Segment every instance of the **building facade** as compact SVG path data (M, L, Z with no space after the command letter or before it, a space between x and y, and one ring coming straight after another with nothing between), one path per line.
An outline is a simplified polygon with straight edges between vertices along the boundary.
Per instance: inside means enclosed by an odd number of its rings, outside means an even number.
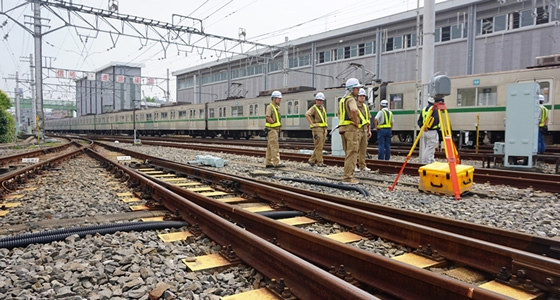
M422 42L417 31L417 10L413 10L314 35L277 45L282 51L272 59L259 56L239 56L173 72L177 79L177 102L203 103L223 99L241 97L255 97L262 91L298 86L310 86L319 90L342 85L348 78L355 77L366 83L377 80L398 82L416 80L421 77ZM533 1L453 0L436 4L435 39L435 71L454 76L520 69L535 65L536 57L560 53L560 8L557 0Z
M131 64L113 63L96 71L91 74L96 76L90 78L86 77L76 80L76 97L77 115L99 114L130 109L134 108L134 101L141 101L141 81L134 83L134 78L141 78L141 69L144 65Z

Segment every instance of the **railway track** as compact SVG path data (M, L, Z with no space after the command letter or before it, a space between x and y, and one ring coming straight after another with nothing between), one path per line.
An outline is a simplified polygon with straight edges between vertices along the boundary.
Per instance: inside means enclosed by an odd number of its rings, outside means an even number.
M539 173L534 173L486 168L477 168L475 172L474 183L486 183L498 185L505 185L520 188L531 188L547 192L560 193L560 175ZM220 152L261 157L265 157L265 151L261 150L239 149L228 147L219 147L181 143L177 143L153 141L143 141L143 144L147 145L171 147L203 151ZM402 162L392 161L381 161L369 159L367 165L371 170L383 173L389 173L394 174L398 173L402 166ZM309 157L308 155L293 153L282 153L280 158L284 159L302 162L306 162ZM418 176L418 169L423 165L416 163L408 163L404 170L404 174ZM324 156L324 160L325 164L343 166L344 157ZM101 140L113 141L113 139L105 138Z
M144 141L156 141L178 143L192 143L221 145L240 146L267 147L267 140L243 140L205 139L195 138L173 137L150 137L144 137ZM459 154L462 159L480 161L482 162L489 159L491 158L500 164L503 160L503 155L493 155L494 151L492 147L481 147L477 153L472 149L464 148L459 150ZM560 158L560 148L551 146L547 148L547 155L537 155L538 160L548 163L559 164ZM280 149L304 149L311 150L315 147L312 142L292 141L280 141ZM403 156L407 156L412 145L403 143L399 143L391 145L391 151L392 155ZM88 136L88 138L100 140L124 140L129 141L133 140L129 137L117 136L106 137L108 136ZM376 156L378 151L378 147L368 147L368 151L371 155ZM439 151L435 153L435 157L445 160L445 152ZM324 151L331 151L330 144L325 144ZM414 150L412 156L418 156L418 150Z
M430 253L429 258L438 259L444 257L447 263L454 262L472 267L488 274L498 274L497 280L513 286L524 287L526 292L541 292L557 294L559 290L555 285L560 267L557 260L552 258L558 256L558 242L515 233L495 232L484 226L465 226L459 222L452 224L437 218L427 218L419 214L398 212L392 214L405 218L408 213L408 220L399 220L376 213L384 209L380 207L371 207L346 205L346 200L312 196L307 192L290 190L283 187L271 187L257 182L158 159L109 146L112 151L118 151L151 162L149 166L137 166L144 171L142 182L149 179L203 207L268 240L273 240L281 247L324 268L330 268L334 265L343 264L345 272L341 271L343 278L346 271L353 276L348 278L398 297L418 299L418 295L426 295L426 299L445 298L489 298L500 297L480 288L445 278L427 271L368 254L330 239L304 234L301 230L264 218L245 209L237 209L226 203L263 201L277 207L305 212L311 219L324 219L344 225L365 238L373 236L381 237L401 243L417 250L420 256ZM186 203L169 201L160 196L155 198L167 208L191 222L196 218L183 210ZM130 177L142 173L110 162L113 168L119 168ZM176 184L192 182L212 186L202 189L190 188ZM509 245L493 244L476 239L494 240L504 235L499 240L506 244L511 238ZM396 291L395 282L410 287L410 291ZM417 225L410 222L415 219L422 220ZM474 235L478 235L477 239L467 236L469 232ZM341 267L336 267L331 271L336 273ZM442 231L452 227L451 233ZM435 286L428 287L426 281ZM424 245L421 251L418 245ZM541 256L545 252L549 257Z

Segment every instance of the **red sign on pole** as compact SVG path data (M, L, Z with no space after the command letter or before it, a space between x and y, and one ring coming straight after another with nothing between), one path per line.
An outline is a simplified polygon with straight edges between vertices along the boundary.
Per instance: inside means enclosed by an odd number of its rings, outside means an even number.
M56 74L57 78L64 78L65 76L65 72L64 70L60 70L60 69L56 71Z
M117 75L116 78L116 82L120 83L124 83L124 76L122 75Z
M154 80L155 82L154 78L148 78L148 85L154 85Z
M133 83L137 85L140 85L141 83L141 78L139 77L133 77Z
M73 79L77 78L76 77L76 72L74 71L69 71L69 77Z
M101 78L101 80L105 82L108 81L109 81L109 74L106 74L102 73Z

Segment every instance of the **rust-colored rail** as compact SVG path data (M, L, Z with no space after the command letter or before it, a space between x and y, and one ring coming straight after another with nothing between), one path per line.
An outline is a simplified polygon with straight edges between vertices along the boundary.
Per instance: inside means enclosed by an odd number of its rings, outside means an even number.
M222 179L236 182L238 193L249 194L258 199L285 205L294 209L306 212L316 211L321 217L353 228L361 224L375 235L412 247L430 244L436 248L443 257L466 264L491 273L499 271L502 267L515 272L517 266L523 264L523 273L530 277L537 284L545 282L547 277L557 281L555 268L560 268L558 261L529 253L469 238L363 211L313 198L279 188L275 188L252 181L230 176L220 173L175 163L121 149L123 153L150 160L151 164L207 182L219 183ZM341 264L359 281L396 296L404 298L452 299L497 297L488 291L450 279L364 251L270 220L265 220L248 211L235 209L231 206L162 181L153 180L175 192L189 198L194 202L207 209L228 217L248 230L266 239L276 239L281 247L324 267ZM407 286L408 290L403 290L401 286Z
M479 183L487 183L497 185L505 185L520 188L532 188L548 192L560 193L560 175L553 174L535 173L484 168L476 168L474 178L474 182ZM241 155L260 156L265 157L265 151L259 150L241 149L237 149L226 147L210 147L202 145L196 145L180 143L159 142L151 141L143 141L143 144L150 145L164 146L203 151L208 151L229 153ZM394 174L398 173L403 162L371 160L367 161L367 166L374 171L376 170L382 173L389 173ZM307 162L309 155L293 153L281 153L282 159L303 162ZM418 169L424 165L416 163L408 163L404 171L405 174L409 175L418 176ZM329 165L334 165L343 166L344 157L324 156L324 162Z
M231 245L238 257L262 273L271 278L283 278L287 285L298 298L303 299L378 299L373 296L338 278L285 251L212 213L194 203L191 197L196 195L189 194L185 197L165 188L159 184L144 177L132 169L116 163L107 159L95 151L86 151L89 155L127 174L152 192L152 196L155 200L159 200L170 211L175 212L192 225L196 225L210 238L224 246Z
M28 158L40 156L49 153L59 152L65 150L73 144L71 143L67 143L59 146L46 148L27 152L15 154L7 156L0 157L0 166L9 164L14 163L19 163L22 158Z

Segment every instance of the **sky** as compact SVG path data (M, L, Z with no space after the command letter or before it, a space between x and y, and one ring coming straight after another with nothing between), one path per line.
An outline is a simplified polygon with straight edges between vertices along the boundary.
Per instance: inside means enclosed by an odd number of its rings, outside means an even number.
M365 1L349 0L341 1L309 0L304 1L288 0L279 1L263 0L161 0L157 1L139 0L72 0L73 3L107 10L109 3L118 2L118 13L142 17L172 23L172 14L178 14L200 19L205 33L239 39L239 28L245 28L246 40L271 45L282 43L286 37L292 40L417 8L417 0L375 0ZM51 57L44 59L43 64L53 68L71 69L92 72L113 62L143 64L142 77L166 78L167 68L171 72L210 62L209 55L191 55L187 57L177 53L177 49L170 45L165 53L160 43L149 41L147 44L135 38L121 37L116 40L108 34L82 30L77 30L72 27L66 27L43 36L43 57ZM0 89L7 92L12 98L16 80L9 80L19 71L20 78L27 79L30 72L29 63L20 61L35 51L32 35L8 18L0 14ZM49 71L49 77L43 81L52 85L44 87L44 99L75 100L75 90L68 87L72 80L56 78L54 71ZM147 96L163 98L166 85L164 80L156 80L157 86L143 86L143 96ZM28 16L32 16L31 4L7 13L21 24L31 20ZM42 17L53 29L63 24L52 12L43 8ZM26 2L25 0L0 0L3 5L0 10L6 11ZM175 100L176 79L170 74L170 94L171 102ZM22 83L25 98L30 95L29 85ZM64 10L55 8L56 13L65 14ZM419 1L422 7L424 1Z

